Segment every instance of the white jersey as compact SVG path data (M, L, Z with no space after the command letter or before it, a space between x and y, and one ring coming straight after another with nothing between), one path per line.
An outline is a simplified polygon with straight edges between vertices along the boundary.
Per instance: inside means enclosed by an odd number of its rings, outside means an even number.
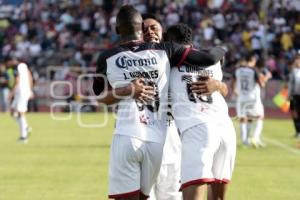
M146 83L153 86L156 91L153 101L145 106L130 96L126 99L122 100L118 103L117 122L116 120L115 134L126 135L126 136L139 138L140 140L153 142L164 143L165 140L166 128L165 122L167 117L169 80L170 66L178 66L185 60L192 62L212 63L204 58L197 61L192 56L188 57L190 49L175 43L144 43L140 41L131 41L103 52L98 59L96 73L104 76L95 79L97 84L93 84L94 93L99 93L105 91L105 85L108 79L109 85L113 88L120 88L128 85L137 78L143 77ZM224 52L221 48L212 49L212 54L218 57L223 56Z
M17 65L17 70L16 72L19 77L19 83L17 86L15 93L16 97L25 98L29 98L31 95L31 86L29 74L30 73L28 67L25 63L21 63Z
M217 80L221 81L223 77L220 62L214 65L209 67L204 70L197 66L181 66L177 68L172 68L171 72L170 85L170 90L173 104L172 105L173 114L175 119L176 124L182 134L186 130L196 125L217 120L218 119L223 119L224 117L228 117L228 107L223 97L219 92L215 92L208 96L197 96L191 92L190 87L193 77L200 76L209 76Z
M147 141L163 143L165 139L166 128L165 124L166 120L167 100L168 86L169 82L168 78L170 71L170 67L168 57L164 51L154 50L152 52L146 51L142 51L133 53L130 51L119 53L107 59L107 66L113 66L116 62L122 63L132 61L145 59L149 64L142 67L129 67L125 69L121 67L107 67L107 75L110 85L114 88L123 87L131 83L130 82L135 78L142 74L155 88L157 95L151 105L144 105L131 98L123 100L118 103L118 118L116 125L115 134L120 134L125 135L129 134L134 137ZM161 132L156 131L161 129ZM128 130L132 132L131 134ZM131 59L126 60L127 58Z
M241 67L237 69L236 70L234 74L236 81L236 87L238 96L237 97L237 102L254 101L261 101L261 89L258 83L257 83L259 76L258 78L258 73L256 72L254 68L248 67Z

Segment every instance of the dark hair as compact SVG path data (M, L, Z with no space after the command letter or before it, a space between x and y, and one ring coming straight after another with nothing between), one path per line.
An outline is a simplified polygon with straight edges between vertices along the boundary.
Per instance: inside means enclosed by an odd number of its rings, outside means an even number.
M158 18L153 14L149 13L144 13L146 14L142 14L142 18L143 20L150 19L156 20L158 22L162 25L162 23L160 19Z
M257 60L257 55L255 53L251 52L245 55L245 60L248 62L250 62L253 58Z
M192 30L188 25L181 23L174 25L168 28L166 32L165 37L164 39L167 41L172 41L180 44L187 45L192 44Z
M131 34L135 32L136 28L142 28L142 19L141 15L138 10L137 10L131 5L125 5L121 7L117 15L116 19L117 31L121 32L124 34Z
M265 60L263 58L259 58L256 63L257 68L264 68L265 66Z

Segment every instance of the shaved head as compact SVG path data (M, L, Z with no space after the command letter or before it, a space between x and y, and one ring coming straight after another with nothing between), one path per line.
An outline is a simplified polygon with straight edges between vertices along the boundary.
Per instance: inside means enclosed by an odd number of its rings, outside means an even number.
M135 35L139 32L141 33L142 31L142 26L143 20L141 15L133 6L129 5L126 5L121 7L117 15L116 22L116 27L117 33L121 35L122 38L122 36Z

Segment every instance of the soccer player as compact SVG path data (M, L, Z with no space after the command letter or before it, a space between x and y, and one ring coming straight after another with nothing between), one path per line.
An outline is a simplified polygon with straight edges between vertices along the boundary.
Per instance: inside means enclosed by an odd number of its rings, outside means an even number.
M209 200L225 199L226 185L230 180L233 171L236 149L236 140L235 131L231 120L228 114L228 107L222 95L226 95L228 93L226 84L222 82L222 73L220 61L219 62L205 69L198 65L185 64L177 68L172 68L170 76L170 87L172 102L173 114L176 124L181 132L182 150L181 173L181 188L183 192L183 200L193 200L203 200L206 189L206 184L209 184L208 195ZM175 42L189 46L192 46L192 31L186 24L179 24L168 28L166 35L166 40Z
M9 97L11 104L11 113L13 117L15 117L20 129L20 136L18 140L19 142L23 143L27 143L28 141L28 134L30 130L26 119L26 115L28 104L29 99L33 96L32 87L32 77L31 73L28 68L27 64L20 62L17 59L13 58L8 60L6 64L9 66L15 66L15 82L13 87L10 92Z
M257 60L255 54L248 54L245 59L245 64L236 69L235 73L233 78L232 87L237 93L237 100L236 107L237 115L240 121L240 133L243 144L247 146L250 145L250 141L255 147L260 146L265 146L262 142L259 137L261 133L263 126L263 121L264 113L263 106L261 100L261 87L263 84L262 77L255 68ZM256 122L253 135L256 136L250 139L249 130L250 132L249 125L254 119ZM236 90L234 89L236 86Z
M209 53L193 50L171 43L144 43L142 40L142 25L143 21L139 12L133 6L126 5L121 7L117 15L116 24L116 29L121 38L121 43L118 47L105 51L99 56L97 68L96 72L103 75L103 78L96 78L93 84L93 88L96 95L103 94L101 101L107 104L118 101L117 119L111 149L109 172L109 197L116 199L138 200L147 199L152 186L156 178L160 168L166 130L167 104L168 78L170 66L175 66L184 62L195 64L211 65L217 62L223 57L225 52L220 48L212 48ZM115 94L112 99L110 95L106 98L106 91L110 86ZM135 85L141 86L143 92L137 93ZM153 90L153 94L145 95L146 90ZM144 88L149 84L150 88ZM131 84L133 80L135 83Z
M9 87L9 76L7 72L6 66L4 64L0 64L0 108L3 112L7 112L9 107L8 103Z
M291 103L291 104L290 108L296 132L295 136L300 139L300 54L298 54L295 58L292 67L292 69L289 76L289 82L288 86L289 92L289 96Z
M254 131L251 138L250 139L251 144L255 147L264 147L266 146L264 142L263 144L261 137L263 127L263 123L264 115L262 112L262 115L255 120L254 119L255 124ZM258 73L260 81L260 89L265 88L267 83L272 77L272 75L270 71L264 65L264 61L263 59L259 59L256 64L256 71L258 71ZM253 120L248 120L248 124L250 127ZM248 129L248 133L249 133L251 129L252 128ZM261 95L257 97L261 99ZM262 107L262 110L264 110L264 107Z
M160 169L159 174L153 187L150 196L150 200L182 200L182 195L180 191L180 170L181 144L178 131L171 111L171 102L169 98L170 110L168 113L166 138L163 151L162 163ZM163 30L162 26L160 22L154 15L150 14L143 14L143 34L144 41L149 42L154 42L158 43L162 41L163 37Z

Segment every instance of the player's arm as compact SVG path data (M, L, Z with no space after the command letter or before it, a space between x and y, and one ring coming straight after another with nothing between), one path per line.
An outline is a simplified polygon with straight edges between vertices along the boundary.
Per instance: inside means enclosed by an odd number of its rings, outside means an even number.
M100 97L101 96L98 101L107 105L109 105L117 103L124 98L130 95L130 89L127 87L122 87L124 88L119 88L117 89L113 92L112 88L108 89L102 93L101 93Z
M114 88L110 85L106 75L107 67L106 59L105 55L101 54L98 59L97 64L96 75L94 79L93 86L93 90L95 94L96 95L100 97L99 101L108 105L112 104L117 103L121 100L129 97L134 98L143 102L147 101L152 100L152 99L154 95L154 88L151 86L146 86L143 79L140 78L132 81L131 83L126 86L118 88Z
M194 49L186 50L187 51L188 51L187 55L183 63L188 63L188 64L204 66L209 66L215 64L221 60L224 56L225 55L225 51L223 48L219 47L214 47L207 52ZM180 66L180 65L181 64L177 65Z
M259 79L260 77L261 86L264 87L265 87L267 82L268 82L268 80L272 78L272 76L271 72L266 69L264 70L260 73Z
M120 97L129 95L131 93L127 91L129 90L127 87L119 88L115 91L113 93L112 88L111 86L110 86L108 81L107 81L106 77L97 77L95 78L94 79L93 86L93 90L96 95L100 97L98 100L98 101L107 105L112 105L110 104L118 103L121 99ZM115 94L117 95L114 95ZM120 98L117 98L118 97Z
M228 95L228 89L227 84L221 81L217 81L219 82L218 86L219 84L218 90L224 98L225 97Z
M194 82L193 81L191 89L193 93L195 93L205 95L212 94L212 93L217 91L221 93L223 97L227 96L228 92L228 90L227 86L224 82L214 79L210 77L206 80L204 81L200 81Z
M143 103L145 103L149 101L153 101L154 99L155 92L154 91L154 87L145 85L144 80L141 78L133 80L130 85L129 83L127 86L113 89L110 85L105 91L103 91L100 95L99 102L109 105L117 103L122 100L128 98L133 98Z
M223 48L219 47L214 47L208 51L200 50L189 48L179 49L174 55L176 56L172 59L176 62L174 66L179 66L183 64L195 65L199 66L203 66L204 68L215 64L221 60L224 56L225 55L225 51ZM180 59L180 60L177 59L181 58Z
M264 75L262 74L257 75L259 76L259 84L263 89L266 85L266 81L267 82L265 79Z
M255 75L254 73L255 79L255 80L259 85L261 87L265 87L265 84L264 79L262 74L260 74L256 69L255 71Z
M185 46L177 44L178 43L168 42L164 42L159 44L154 45L159 46L164 49L167 53L171 63L171 66L179 66L183 64L188 64L192 65L203 66L203 68L210 66L217 63L218 62L223 58L225 54L225 50L221 47L216 47L212 48L208 51L194 49L185 47Z
M191 89L193 93L196 93L200 95L202 94L205 95L211 94L216 91L220 92L220 94L224 97L226 97L228 93L228 88L226 84L226 83L223 82L215 79L211 77L208 77L208 79L203 81L197 81L192 83L192 85ZM220 62L221 62L221 66L224 62L224 57L223 57Z

